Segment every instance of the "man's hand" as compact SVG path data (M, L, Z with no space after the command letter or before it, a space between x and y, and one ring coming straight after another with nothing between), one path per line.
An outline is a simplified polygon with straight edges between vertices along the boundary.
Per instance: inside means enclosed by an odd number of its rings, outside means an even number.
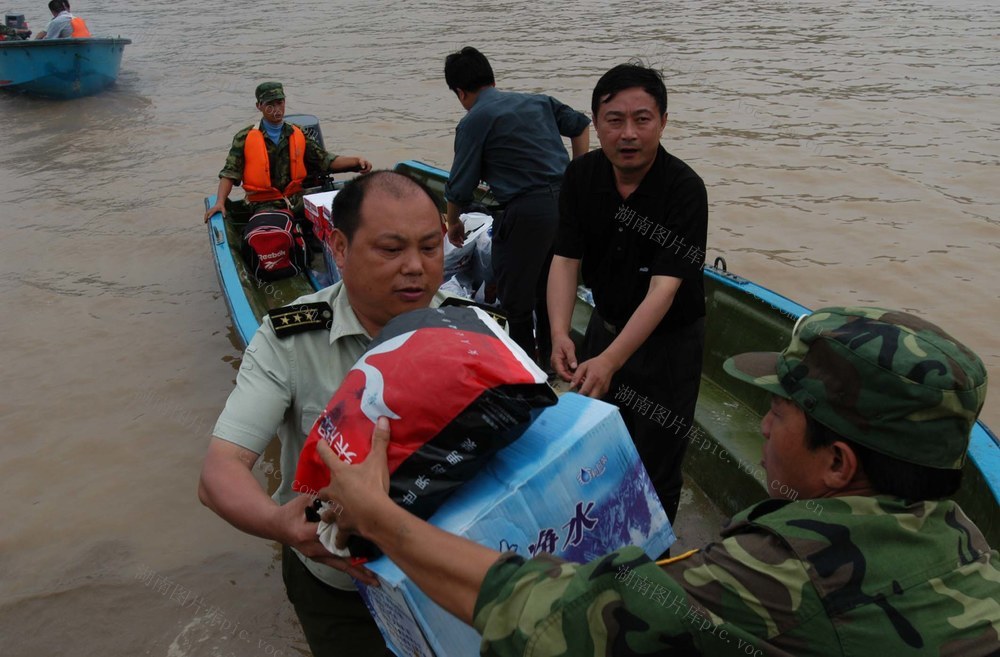
M336 157L330 162L329 171L334 173L343 172L352 172L367 173L372 170L372 166L371 162L364 158L359 156L345 156L341 155Z
M212 216L217 212L221 212L224 219L226 216L225 203L237 181L221 175L216 195L216 201L214 205L206 211L204 221L207 223Z
M207 210L204 216L204 223L207 223L216 212L220 212L224 219L226 215L224 199L223 201L217 201L216 204Z
M561 379L565 381L571 381L573 377L578 365L575 353L575 345L569 335L562 335L552 338L552 353L550 361L553 368Z
M592 398L600 399L608 392L613 375L621 368L612 363L605 355L601 354L582 363L576 370L571 381L571 389L578 389L579 393Z
M362 463L353 466L341 461L323 440L316 444L319 454L331 472L331 484L318 492L321 500L333 502L333 509L324 515L324 519L336 520L339 531L336 541L337 548L345 545L349 534L359 534L373 541L431 599L466 623L471 624L476 600L487 572L500 555L495 551L439 529L412 515L392 501L388 495L389 477L387 462L387 450L389 442L389 422L386 417L379 417L373 434L371 451Z
M448 241L457 248L462 246L464 244L465 236L465 228L464 224L460 219L448 225Z
M366 569L352 565L349 561L332 555L320 542L317 533L318 523L306 521L305 510L315 498L309 495L300 495L283 505L276 504L259 485L251 471L259 457L258 453L214 436L209 446L199 485L199 499L214 512L244 532L293 547L310 559L342 571L367 584L377 583L376 577Z
M372 166L371 162L364 158L358 156L357 160L358 160L356 171L363 174L372 171Z
M278 508L274 520L278 524L277 531L280 542L295 549L308 558L341 571L369 585L378 585L378 579L366 568L352 565L348 559L335 556L328 551L319 540L317 533L317 523L308 521L305 515L305 509L312 504L314 496L302 494Z
M350 465L341 461L324 441L317 442L318 453L330 470L331 476L330 484L318 492L320 500L332 502L336 511L328 512L324 519L334 516L338 527L335 547L344 548L350 535L355 534L364 536L364 529L369 523L377 522L379 509L386 504L394 505L388 496L389 484L389 475L387 463L387 450L390 436L388 418L379 417L372 436L372 449L361 464Z
M319 542L317 534L317 523L308 521L306 517L306 509L312 505L315 496L305 494L300 494L288 502L277 507L271 519L274 529L274 533L280 542L297 550L305 556L319 560L324 557L333 556Z

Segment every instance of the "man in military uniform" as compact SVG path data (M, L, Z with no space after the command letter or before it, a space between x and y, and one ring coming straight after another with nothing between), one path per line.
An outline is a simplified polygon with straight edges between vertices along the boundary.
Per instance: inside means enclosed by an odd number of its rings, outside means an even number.
M284 122L285 110L285 95L280 82L263 82L255 89L256 106L263 116L260 123L243 129L235 135L227 160L219 175L220 180L214 205L205 212L206 223L217 211L225 216L230 209L247 219L259 210L275 208L291 210L296 216L302 213L301 193L303 180L312 172L369 172L372 164L363 157L330 154L297 126ZM242 183L246 195L243 205L228 203L228 197L234 186Z
M799 500L771 498L739 513L724 526L721 541L655 564L637 547L627 547L581 566L542 555L527 561L514 554L503 555L437 529L407 514L387 498L384 448L388 438L388 420L380 418L371 455L360 466L342 464L328 449L319 449L332 472L332 482L319 496L337 502L339 528L370 538L433 599L483 634L482 655L777 655L801 657L811 655L951 655L969 657L996 655L1000 640L1000 558L950 496L958 489L971 431L986 396L986 373L982 360L935 325L903 312L854 307L822 309L800 319L784 352L741 354L724 363L728 373L772 393L771 407L762 422L766 476L799 491Z
M296 611L314 655L388 655L381 636L346 572L371 583L371 575L332 555L318 540L315 522L307 522L305 512L313 497L294 482L299 455L313 424L371 340L390 319L404 312L439 304L443 297L437 293L443 277L443 237L437 205L431 193L406 175L381 170L351 180L336 197L334 207L337 225L330 240L343 281L268 313L245 351L235 386L214 429L201 474L199 497L204 504L241 531L283 544L282 570L287 593ZM251 469L277 433L281 442L280 483L272 500L258 484Z

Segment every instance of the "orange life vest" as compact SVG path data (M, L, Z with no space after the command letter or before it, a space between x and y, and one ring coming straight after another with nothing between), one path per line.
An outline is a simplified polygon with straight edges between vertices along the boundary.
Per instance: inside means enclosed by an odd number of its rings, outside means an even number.
M247 200L251 202L261 202L286 198L301 191L303 182L306 176L305 154L306 140L302 131L298 126L292 125L293 132L289 140L289 152L292 179L282 192L272 185L268 155L263 132L258 128L251 128L247 136L244 148L244 168L242 185L246 193Z
M83 38L90 37L91 34L82 18L76 17L71 19L72 38Z

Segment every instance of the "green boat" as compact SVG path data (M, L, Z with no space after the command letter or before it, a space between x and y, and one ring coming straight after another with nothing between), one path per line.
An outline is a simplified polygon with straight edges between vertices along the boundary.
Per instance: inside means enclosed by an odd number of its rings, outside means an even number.
M700 437L689 446L684 466L687 493L682 499L677 531L681 538L693 533L686 520L700 524L702 531L713 532L719 527L717 521L769 496L763 469L759 464L762 453L761 419L769 407L768 393L726 375L721 363L732 354L748 351L780 351L788 343L794 323L808 309L770 290L727 271L726 263L721 258L703 269L707 307L704 367L695 420ZM219 279L238 337L246 345L270 308L281 307L338 279L323 257L314 255L309 272L273 283L260 283L249 274L239 251L240 230L216 213L207 224ZM955 498L993 546L1000 545L1000 442L981 421L974 427L962 488ZM394 168L423 182L438 196L440 210L445 210L444 187L449 172L413 160L400 163ZM588 291L581 287L572 322L575 336L581 338L592 310ZM492 201L487 189L480 188L477 200L488 207ZM215 197L206 198L206 208L214 205Z

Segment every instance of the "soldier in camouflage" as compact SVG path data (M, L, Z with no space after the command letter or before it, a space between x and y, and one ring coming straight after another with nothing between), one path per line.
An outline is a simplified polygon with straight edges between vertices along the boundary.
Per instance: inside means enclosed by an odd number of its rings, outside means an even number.
M784 352L742 354L725 361L726 372L772 393L771 408L763 420L764 464L769 480L783 482L799 499L769 499L742 511L725 524L718 543L655 564L637 547L628 547L581 566L544 555L529 559L497 553L426 525L381 500L371 503L385 462L347 466L321 449L334 477L320 496L342 505L338 526L373 539L430 597L482 633L482 655L747 655L751 656L866 655L949 655L968 657L1000 654L1000 558L957 504L947 498L958 489L971 431L986 397L986 369L976 355L934 325L909 314L874 308L824 308L800 319ZM387 442L386 421L375 438Z
M224 166L219 175L220 180L214 205L207 210L204 219L206 223L217 211L225 215L232 209L244 219L261 210L275 208L292 210L297 216L302 214L301 193L296 193L272 200L257 202L227 203L232 188L243 181L246 160L245 149L247 137L251 130L257 129L264 133L271 184L276 190L285 190L292 180L292 163L290 153L290 141L293 131L292 125L284 122L285 110L285 96L280 82L263 82L255 90L256 106L262 117L261 121L243 129L236 134ZM309 173L324 172L359 172L366 173L371 170L371 163L363 157L328 154L313 138L305 135L304 163Z

